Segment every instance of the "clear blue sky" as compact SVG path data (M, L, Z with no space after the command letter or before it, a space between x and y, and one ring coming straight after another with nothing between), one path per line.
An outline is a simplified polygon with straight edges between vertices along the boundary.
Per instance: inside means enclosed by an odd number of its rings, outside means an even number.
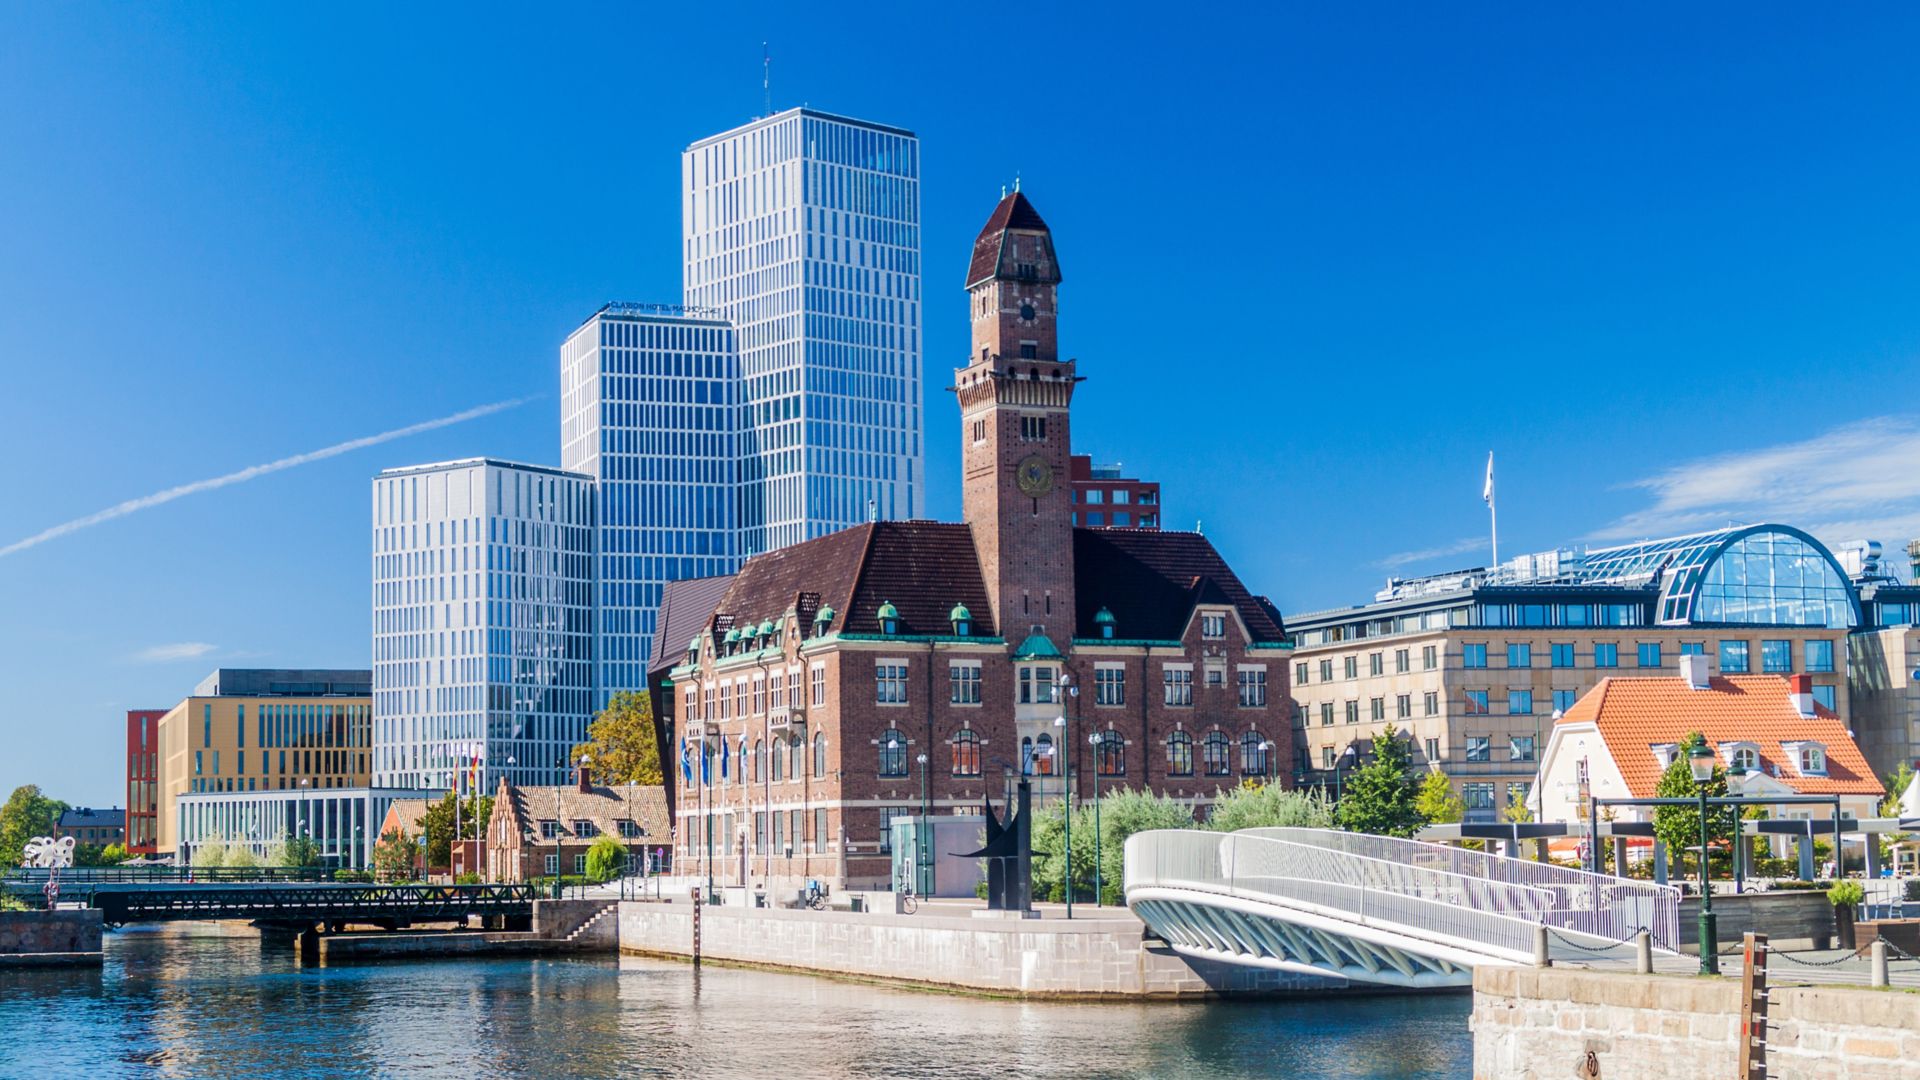
M923 137L931 510L956 517L957 418L942 385L965 348L961 276L973 234L1014 172L1055 230L1065 269L1063 347L1082 359L1077 446L1163 483L1169 525L1200 521L1251 585L1291 612L1366 599L1385 576L1485 562L1484 454L1497 449L1503 553L1760 516L1893 541L1920 534L1920 344L1916 20L1907 10L1649 5L1589 12L1438 5L1111 9L1090 20L1053 7L769 6L707 19L698 5L408 11L368 6L10 4L0 18L0 548L132 498L504 400L540 395L525 405L174 500L0 556L0 792L30 780L73 802L120 804L122 712L172 704L215 665L368 665L368 477L381 467L479 454L557 462L557 345L604 300L678 298L679 149L760 111L760 41L773 43L775 107L801 104L913 128Z

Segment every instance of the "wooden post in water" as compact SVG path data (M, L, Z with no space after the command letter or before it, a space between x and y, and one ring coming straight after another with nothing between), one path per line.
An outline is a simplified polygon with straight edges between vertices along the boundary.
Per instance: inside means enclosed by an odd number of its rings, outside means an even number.
M1767 1061L1768 992L1766 979L1768 948L1766 935L1748 932L1743 937L1743 981L1740 1032L1740 1080L1765 1080L1768 1074Z

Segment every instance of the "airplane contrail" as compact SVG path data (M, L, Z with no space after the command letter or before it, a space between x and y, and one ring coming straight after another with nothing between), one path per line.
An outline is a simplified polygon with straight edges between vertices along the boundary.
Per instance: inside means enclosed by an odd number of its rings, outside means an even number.
M521 398L478 406L452 415L369 436L359 438L247 468L221 476L189 483L123 502L99 512L52 527L44 531L0 548L1 558L74 532L190 495L247 481L266 474L325 459L408 436L456 424L513 408L532 399Z

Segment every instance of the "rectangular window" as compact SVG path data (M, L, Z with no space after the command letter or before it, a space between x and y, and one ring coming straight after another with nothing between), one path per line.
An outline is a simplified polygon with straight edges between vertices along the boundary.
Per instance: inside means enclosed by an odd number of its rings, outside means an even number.
M1830 673L1834 671L1834 643L1829 640L1808 640L1803 646L1805 654L1805 671L1812 673Z
M1370 699L1369 710L1370 719L1374 722L1379 722L1385 720L1385 697L1374 697Z
M583 853L574 854L573 861L573 868L572 873L575 875L584 875L586 872L586 866L587 856Z
M1334 721L1334 706L1332 702L1321 702L1321 726L1331 726Z
M905 704L907 700L907 670L904 664L883 662L876 664L876 704Z
M1792 659L1792 644L1790 640L1762 640L1762 670L1766 673L1789 673L1793 670Z
M1720 661L1719 666L1722 675L1749 673L1749 642L1745 640L1722 640L1719 644Z
M1377 677L1383 674L1384 668L1384 655L1378 652L1368 654L1369 675Z
M1507 648L1507 668L1531 668L1531 645L1527 643L1508 643Z
M1409 719L1412 713L1411 696L1406 694L1396 696L1396 715L1398 719Z
M1353 679L1357 677L1357 657L1351 656L1344 657L1343 669L1345 678L1349 680Z
M1830 711L1837 711L1836 696L1836 687L1832 685L1813 685L1812 690L1812 697L1816 703Z
M558 833L559 827L558 821L553 819L541 819L539 824L541 839L550 840L555 838Z
M829 849L828 811L825 807L814 809L814 852L819 853L826 853Z
M1164 693L1164 704L1169 706L1188 707L1192 705L1192 673L1190 669L1167 667L1163 669Z
M1531 689L1509 689L1508 715L1531 715L1533 711L1533 698Z
M1662 645L1658 642L1639 642L1637 646L1637 663L1640 668L1659 669L1662 665Z
M1550 654L1551 666L1555 668L1575 668L1575 649L1573 643L1552 643L1550 647Z
M1224 638L1226 633L1226 616L1222 614L1206 614L1201 617L1202 638L1217 639Z
M1682 642L1680 648L1681 655L1705 655L1706 651L1704 642Z
M1464 692L1464 705L1463 714L1468 715L1486 715L1490 714L1489 693L1486 689L1479 690L1468 690Z
M1431 762L1440 760L1439 739L1430 737L1425 740L1424 748L1427 761Z
M550 877L557 876L559 864L559 856L556 854L548 854L544 856L545 870L545 874Z
M1121 706L1126 703L1125 684L1125 669L1118 667L1102 667L1095 670L1095 704L1099 706Z
M1535 760L1535 735L1515 735L1510 738L1510 760L1514 762L1531 762Z
M1401 674L1408 673L1411 669L1410 650L1402 648L1395 651L1395 672Z
M1333 747L1329 746L1322 747L1322 769L1333 769L1335 761L1335 751Z
M1570 689L1554 689L1552 693L1553 708L1556 713L1562 713L1571 708L1577 699L1578 691Z
M1438 693L1434 691L1428 691L1423 696L1423 715L1431 717L1438 714Z
M1483 669L1487 667L1487 646L1483 643L1462 645L1462 667L1469 669Z
M1357 700L1353 700L1345 702L1346 723L1351 724L1357 724L1359 720L1359 704Z
M1021 420L1021 441L1034 442L1046 441L1046 418L1042 416L1022 415Z
M1438 665L1437 647L1433 645L1423 646L1422 655L1422 664L1423 670L1434 670Z
M1469 762L1487 762L1491 760L1491 736L1467 736L1465 760Z
M1490 782L1474 782L1462 784L1463 806L1469 810L1491 810L1494 806L1494 797L1495 785Z
M1333 661L1329 658L1320 660L1319 665L1319 677L1321 682L1328 682L1333 680Z
M1245 708L1253 708L1264 707L1267 703L1266 669L1262 668L1240 667L1237 672L1239 705Z
M951 695L950 700L953 705L977 705L982 703L981 684L981 665L976 662L950 664Z
M1296 664L1295 682L1297 686L1304 686L1308 684L1308 679L1309 665L1305 662L1300 662Z
M811 688L812 696L812 705L821 706L826 705L827 685L825 665L821 663L814 663L810 669Z

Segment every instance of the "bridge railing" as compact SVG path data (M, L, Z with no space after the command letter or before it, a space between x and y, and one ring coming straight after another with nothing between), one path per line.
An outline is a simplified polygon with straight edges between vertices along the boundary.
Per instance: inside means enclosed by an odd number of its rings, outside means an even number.
M1657 946L1671 950L1677 949L1679 891L1672 887L1588 872L1541 862L1499 856L1413 840L1331 830L1295 828L1247 829L1244 835L1283 840L1485 880L1545 890L1552 898L1539 920L1554 928L1614 941L1626 940L1646 928Z
M1535 928L1544 925L1611 939L1625 938L1645 924L1659 940L1677 930L1677 897L1652 897L1644 907L1608 906L1609 896L1592 892L1600 883L1578 883L1587 893L1516 867L1477 867L1397 847L1398 842L1374 845L1367 842L1391 839L1311 830L1254 830L1228 834L1183 830L1140 833L1127 841L1125 879L1127 889L1148 885L1209 891L1253 900L1272 899L1309 905L1366 922L1391 923L1416 936L1485 947L1519 955L1531 955ZM1597 913L1583 903L1596 897L1603 903ZM1473 869L1491 870L1493 874L1464 872Z

